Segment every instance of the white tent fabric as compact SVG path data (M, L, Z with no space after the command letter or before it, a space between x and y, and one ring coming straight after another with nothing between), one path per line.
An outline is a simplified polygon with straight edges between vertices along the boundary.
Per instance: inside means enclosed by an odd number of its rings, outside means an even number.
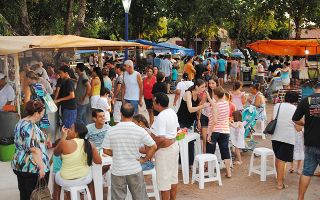
M138 47L147 48L148 46L133 42L117 41L104 40L100 39L88 38L71 35L54 35L50 36L0 36L0 55L4 55L13 54L33 49L73 49L75 48L79 50L84 49L88 50L89 49L94 49L101 48L101 50L121 50L125 48Z

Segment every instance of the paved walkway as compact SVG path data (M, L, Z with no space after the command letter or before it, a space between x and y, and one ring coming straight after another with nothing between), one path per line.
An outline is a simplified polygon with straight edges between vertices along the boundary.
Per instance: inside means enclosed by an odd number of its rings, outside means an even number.
M251 152L248 152L243 154L244 163L240 166L235 166L233 170L233 177L230 179L222 177L222 181L223 185L219 187L217 183L205 183L205 189L200 190L197 183L185 185L182 182L182 177L179 173L178 200L222 200L268 200L297 200L299 175L287 173L286 182L290 187L281 191L276 189L276 181L275 176L267 176L266 182L260 182L259 176L254 174L250 177L248 177L248 168ZM16 177L13 173L10 167L10 163L0 162L0 192L1 196L0 199L6 199L15 200L19 199L19 190L18 192ZM307 200L320 200L320 177L313 177L305 198ZM263 140L260 138L255 138L258 142L257 147L261 146L271 148L270 138ZM267 110L269 117L272 112L272 105L268 105ZM173 95L170 95L170 101L172 105ZM143 113L147 115L145 108L142 108ZM222 169L221 173L223 176L224 172Z

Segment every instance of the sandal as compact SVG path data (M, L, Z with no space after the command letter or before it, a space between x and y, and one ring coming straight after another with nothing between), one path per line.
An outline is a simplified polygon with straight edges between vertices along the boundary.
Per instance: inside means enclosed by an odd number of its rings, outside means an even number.
M293 173L294 171L294 169L289 169L289 173Z
M282 184L282 186L279 186L278 184L277 189L280 190L287 189L288 187L288 185Z

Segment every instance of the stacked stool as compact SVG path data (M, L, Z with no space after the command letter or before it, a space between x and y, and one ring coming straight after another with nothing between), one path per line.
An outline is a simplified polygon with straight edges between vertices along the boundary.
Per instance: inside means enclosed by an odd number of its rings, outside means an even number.
M250 177L252 172L260 175L260 181L266 181L266 176L269 175L275 174L276 176L275 161L275 157L274 152L270 149L262 147L263 148L255 148L251 156L249 172L249 175ZM254 166L253 164L255 155L260 156L260 166ZM272 156L273 158L273 167L268 167L267 162L267 158L268 156Z
M220 172L220 169L217 157L213 154L200 154L195 157L195 158L193 166L192 179L192 184L196 181L200 182L199 183L199 187L200 189L204 189L204 183L207 182L218 181L220 187L222 184ZM204 166L207 161L208 163L208 172L204 172ZM197 172L197 167L199 172L198 174ZM213 172L216 170L216 173Z

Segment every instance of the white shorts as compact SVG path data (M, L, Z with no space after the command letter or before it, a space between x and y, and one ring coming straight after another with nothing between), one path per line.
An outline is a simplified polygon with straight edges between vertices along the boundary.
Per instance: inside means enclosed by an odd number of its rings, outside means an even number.
M120 110L122 105L122 101L115 101L114 106L113 114L114 122L118 122L117 123L121 121L121 114Z
M96 96L91 96L91 100L90 98L91 104L91 108L95 109L97 105L97 102L100 97L99 95L94 95Z
M90 169L89 172L87 176L77 179L70 180L64 179L60 176L60 170L55 176L55 182L59 185L63 187L69 187L76 186L87 185L92 182L92 173Z
M158 187L160 191L167 191L171 189L171 185L176 184L178 184L178 170L179 150L179 146L177 142L166 148L161 148L156 151L155 156L155 164L157 183Z
M286 86L290 85L290 79L288 78L289 79L285 78L287 79L282 79L282 83L285 87Z

